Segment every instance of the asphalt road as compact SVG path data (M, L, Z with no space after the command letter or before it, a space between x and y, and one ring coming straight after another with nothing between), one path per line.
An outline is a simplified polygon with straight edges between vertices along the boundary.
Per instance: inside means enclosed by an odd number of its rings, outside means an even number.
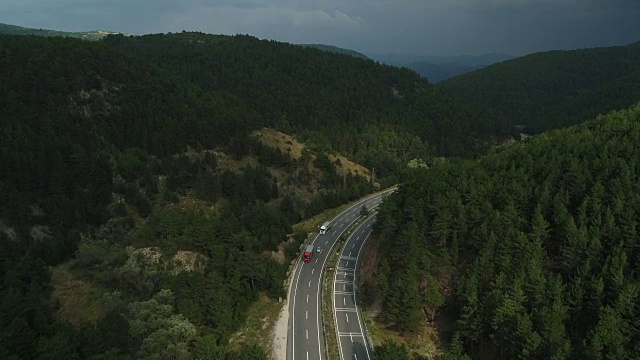
M320 360L325 359L324 346L322 331L321 291L322 277L329 255L338 239L351 224L359 219L361 206L365 204L370 209L379 204L383 196L390 192L385 192L362 200L341 213L332 220L332 227L325 235L316 235L313 240L314 252L311 262L305 263L300 259L296 268L291 289L289 307L290 312L287 341L287 360ZM318 246L322 248L322 252L318 254L315 250Z
M340 255L340 259L335 270L333 292L333 305L336 322L336 330L338 334L338 342L340 358L346 360L372 360L371 352L365 339L364 325L358 311L356 297L358 293L356 278L358 262L364 243L372 231L372 226L375 221L375 215L372 215L356 228L346 242Z

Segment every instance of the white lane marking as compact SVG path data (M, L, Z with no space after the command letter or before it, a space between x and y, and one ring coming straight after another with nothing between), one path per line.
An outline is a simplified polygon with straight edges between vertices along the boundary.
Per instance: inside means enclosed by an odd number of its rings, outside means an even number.
M354 292L346 292L346 281L343 281L343 291L336 291L335 285L337 280L337 275L343 275L346 279L346 276L353 276L355 281L356 270L358 263L358 259L363 247L361 245L355 258L351 257L351 251L348 257L343 255L340 257L345 260L347 268L337 269L334 275L334 294L333 301L336 324L336 331L338 335L340 359L343 359L342 345L340 336L343 336L338 329L339 325L337 321L337 311L344 311L347 322L349 323L348 312L355 312L357 317L361 332L362 332L362 325L360 321L357 305L353 308L336 308L335 303L335 295L341 294L354 296L354 304L356 301ZM349 260L354 260L356 268L352 269L348 269ZM354 232L354 236L357 232L363 233L362 229L365 224L363 224ZM353 335L359 335L356 333L349 334L351 342L353 342ZM370 359L368 348L365 346L367 354L367 359ZM346 297L343 297L343 303L346 307ZM373 217L366 223L371 223L374 218ZM369 235L368 233L363 241L366 241ZM338 274L338 270L342 270L341 274ZM351 239L350 237L347 241L347 245Z
M307 360L309 360L309 353L307 350L306 354Z
M297 292L298 285L300 278L300 276L302 269L304 263L299 263L299 268L298 273L296 277L296 281L294 289L293 297L293 301L292 306L293 304L292 317L293 318L292 325L292 354L295 354L295 311ZM317 240L318 235L315 235L315 237L313 241ZM308 301L308 294L307 296L307 303Z
M306 337L307 341L309 337L308 335L310 335L308 333L308 329L305 329L306 333Z
M353 245L352 243L352 248L356 247L355 246L355 242Z
M357 354L354 353L354 360L357 360Z
M350 252L349 252L349 256L350 258L352 253Z
M313 274L315 269L312 269L312 276Z
M305 313L305 319L308 319L308 310L306 310Z
M315 263L319 262L318 261L318 258L316 258Z
M309 287L311 287L311 281L309 281Z
M321 321L317 321L318 325L318 347L320 356L320 360L322 360L322 354L320 345L319 322ZM371 199L356 203L353 207L355 212L355 207L367 202L375 201L376 197L375 196ZM340 336L338 336L339 346L338 345L340 355L340 359L342 359L343 355L341 341ZM338 328L337 317L337 312L334 317L334 321L336 332L340 335ZM335 293L335 286L337 279L337 273L334 272L334 282L333 289ZM332 220L337 222L337 219L343 215L346 210L337 216ZM328 255L323 262L323 266L321 270L321 278L322 276L322 269L324 269L325 264L328 258ZM335 296L332 296L333 306L335 310ZM320 295L319 291L320 282L318 282L318 299ZM386 194L386 192L381 194L377 196L380 196ZM341 228L346 222L346 221L342 223ZM335 245L335 241L332 245L332 247ZM318 306L315 308L319 311ZM348 265L348 259L347 260L347 267ZM367 350L367 356L368 354L368 348ZM345 232L343 231L341 235ZM317 258L316 261L317 263ZM351 283L353 282L348 282ZM308 352L307 355L308 357Z
M343 290L346 290L346 284L343 284Z
M346 297L343 297L343 303L346 307Z
M356 239L356 241L359 240L360 236L359 235Z
M363 331L362 321L359 316L360 314L358 310L357 312L357 301L355 293L354 296L354 303L356 307L356 315L361 334ZM371 359L371 357L368 350L368 346L366 346L366 341L365 343L365 350L367 355L366 359ZM356 255L356 259L359 258L361 251L364 246L361 246L358 251L358 254ZM355 261L354 273L357 273L358 263L358 261ZM365 238L364 241L366 241L369 236L370 232L369 233ZM357 357L355 353L354 355L354 359L357 360ZM354 280L355 282L355 277Z

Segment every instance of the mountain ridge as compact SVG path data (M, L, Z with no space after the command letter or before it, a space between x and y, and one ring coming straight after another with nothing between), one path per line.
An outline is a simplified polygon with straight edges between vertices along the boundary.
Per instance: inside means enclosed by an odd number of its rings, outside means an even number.
M620 46L571 50L557 50L537 53L499 63L445 80L438 85L463 100L492 107L517 124L526 125L526 131L535 133L560 127L573 125L616 109L624 109L640 99L640 47L637 42L624 46Z

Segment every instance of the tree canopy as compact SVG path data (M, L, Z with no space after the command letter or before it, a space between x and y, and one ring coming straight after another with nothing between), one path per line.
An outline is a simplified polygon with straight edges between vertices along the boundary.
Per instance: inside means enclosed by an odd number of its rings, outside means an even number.
M445 160L427 169L414 169L405 184L381 206L375 228L380 244L380 256L373 285L383 305L386 322L401 331L415 331L420 324L443 312L456 321L453 350L462 356L465 352L478 359L637 359L640 355L640 306L640 238L636 217L640 209L639 180L640 104L630 109L613 113L581 125L535 136L525 141L503 146L476 161Z
M511 120L514 125L524 125L525 133L535 133L580 123L614 110L624 109L636 103L640 97L640 42L624 46L563 51L553 51L537 53L497 64L443 81L439 85L454 95L473 103L489 106Z

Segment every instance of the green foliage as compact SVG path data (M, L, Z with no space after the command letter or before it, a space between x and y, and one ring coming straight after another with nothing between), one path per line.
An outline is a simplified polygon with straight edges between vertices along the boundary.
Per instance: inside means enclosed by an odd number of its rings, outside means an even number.
M321 151L316 164L328 176L310 200L285 191L274 171L296 173L291 182L313 182L307 161L294 161L287 155L259 143L250 133L266 126L283 130L328 153L338 151L375 169L378 184L392 184L408 159L444 155L474 155L487 149L496 139L510 133L509 125L456 101L420 79L415 73L323 51L242 36L232 37L185 33L137 37L111 36L100 42L85 42L68 38L0 35L0 277L0 342L0 358L186 358L189 352L215 357L257 359L266 357L262 349L248 348L233 354L226 350L228 338L241 324L248 308L261 291L275 297L284 296L283 282L287 267L262 254L277 250L295 222L364 195L374 188L364 177L349 175L339 180L335 166ZM53 316L49 267L71 260L74 275L110 292L117 289L123 295L105 299L106 316L96 324L73 329ZM196 252L204 259L191 273L181 272L173 257L180 251ZM217 163L220 151L249 164L239 169ZM620 256L611 259L610 273L617 275L623 268ZM419 294L411 292L413 309L420 307ZM294 244L287 247L287 259L297 256ZM171 289L175 297L170 300L166 290ZM568 261L575 255L567 249Z
M468 101L493 107L516 124L525 125L525 133L535 133L576 124L613 110L626 108L637 102L640 96L640 42L624 46L566 51L554 51L537 53L497 64L441 82L439 86Z
M386 340L384 343L375 347L374 358L376 360L410 360L409 352L407 348L404 344L400 344L396 343L391 340Z
M166 69L178 73L205 90L229 93L243 101L258 113L263 115L263 119L243 117L241 121L223 124L216 130L233 138L244 129L270 126L289 133L292 128L303 138L319 144L324 143L346 155L358 159L367 151L378 155L391 154L391 158L405 165L410 159L431 154L464 155L475 154L494 142L496 136L508 136L511 132L509 122L497 120L488 113L471 108L441 92L411 71L378 64L370 60L338 55L320 50L256 39L250 36L240 35L232 37L208 35L200 33L147 35L139 37L109 36L103 42L129 53L136 53ZM434 144L430 148L423 144Z
M129 322L132 341L141 345L137 357L144 359L190 359L189 346L196 335L196 327L180 314L175 314L172 306L173 296L172 292L168 290L161 290L153 299L143 302L129 303L130 318Z
M119 158L117 162L116 169L126 180L131 181L135 180L141 176L147 163L146 157L142 149L138 148L130 148L123 152Z
M640 109L639 105L627 110L614 113L579 126L533 137L526 142L503 147L476 161L448 161L435 164L428 170L411 172L411 179L381 206L375 228L381 239L380 260L375 276L376 294L383 304L388 322L405 331L415 330L412 317L425 321L419 310L434 310L427 320L442 311L458 322L447 359L466 358L465 352L474 358L517 359L631 359L637 356L639 308L636 304L640 285L640 236L636 230L640 188L639 177ZM440 282L448 276L455 276L450 295L443 297Z

